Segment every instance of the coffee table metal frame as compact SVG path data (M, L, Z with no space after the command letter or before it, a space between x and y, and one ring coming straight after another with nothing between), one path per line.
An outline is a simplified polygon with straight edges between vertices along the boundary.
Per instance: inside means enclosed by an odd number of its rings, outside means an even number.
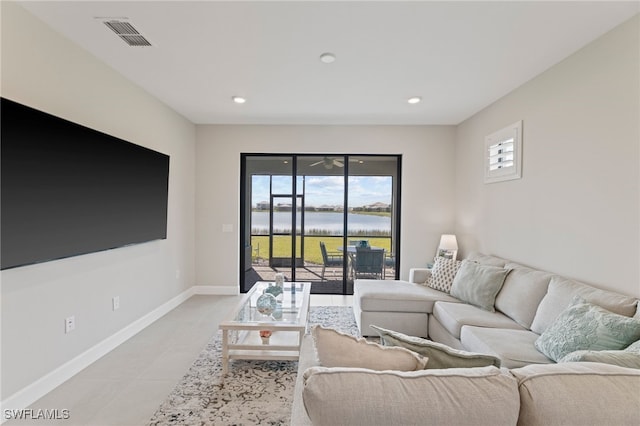
M222 332L222 351L223 373L228 373L229 359L274 360L298 360L300 355L300 349L304 335L307 331L311 283L305 282L284 282L282 318L275 319L258 313L255 306L257 298L261 295L266 287L274 283L264 282L257 282L249 292L245 294L227 320L220 323L219 327ZM263 344L259 334L259 330L269 330L273 333L270 338L268 344ZM295 293L291 292L291 285L295 285Z

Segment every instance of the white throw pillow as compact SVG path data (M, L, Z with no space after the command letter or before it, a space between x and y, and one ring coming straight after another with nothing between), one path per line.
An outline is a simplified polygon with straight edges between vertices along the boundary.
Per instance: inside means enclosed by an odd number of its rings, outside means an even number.
M605 350L601 351L579 350L570 353L566 355L558 361L559 363L574 362L596 362L610 364L630 368L640 369L640 353L636 353L631 351L621 350Z
M455 277L450 291L451 295L461 300L485 310L495 312L494 306L496 297L503 285L507 275L511 270L489 265L482 265L468 260L464 260L461 265L459 270Z
M359 338L317 325L312 328L312 336L314 340L317 355L321 366L328 367L349 367L364 368L374 370L388 370L411 371L424 369L429 359L407 349L399 347L387 347Z

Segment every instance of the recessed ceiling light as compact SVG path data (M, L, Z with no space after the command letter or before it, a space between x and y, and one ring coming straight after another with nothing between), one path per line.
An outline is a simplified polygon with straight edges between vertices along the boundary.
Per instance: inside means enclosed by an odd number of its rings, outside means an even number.
M329 52L327 52L320 55L320 61L327 64L332 63L336 60L336 58L334 54Z
M407 100L408 103L411 104L416 104L421 102L421 97L415 96L417 97L412 97Z
M243 97L237 96L233 96L232 98L233 102L237 103L238 104L242 104L246 102L246 99Z

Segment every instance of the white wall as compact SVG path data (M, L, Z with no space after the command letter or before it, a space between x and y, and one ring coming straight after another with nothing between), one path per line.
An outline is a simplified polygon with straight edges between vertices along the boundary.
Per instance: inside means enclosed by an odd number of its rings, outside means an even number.
M193 286L194 282L195 126L150 96L89 54L51 30L14 3L2 1L2 96L169 155L170 165L168 236L165 240L3 271L1 275L2 333L2 399L5 399ZM75 314L76 331L64 334L64 318ZM111 297L120 296L120 310L111 310ZM178 280L175 272L178 268L182 273Z
M462 251L477 250L502 256L640 298L640 200L639 196L640 142L640 95L639 20L636 16L459 125L456 138L456 229ZM518 120L523 120L523 177L519 180L483 185L483 145L485 136Z
M426 264L433 256L441 233L452 232L454 221L453 193L455 176L452 166L454 159L454 128L450 126L210 126L197 127L196 166L196 226L197 284L207 286L222 287L230 292L238 291L239 275L239 251L240 153L343 153L402 154L401 249L401 277L407 279L409 267ZM222 233L222 224L233 224L233 233Z

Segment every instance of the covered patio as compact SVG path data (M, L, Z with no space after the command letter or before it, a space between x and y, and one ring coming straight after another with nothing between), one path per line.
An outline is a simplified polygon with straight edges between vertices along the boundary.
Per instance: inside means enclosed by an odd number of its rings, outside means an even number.
M296 267L296 281L312 282L312 288L311 292L314 294L342 294L343 290L343 275L341 267L325 267L324 280L322 278L322 273L323 265L310 262L304 262L305 265ZM250 270L246 271L247 277L251 277L253 282L260 281L275 281L275 273L284 273L285 277L291 277L292 268L288 267L279 267L269 266L269 259L258 259L253 262ZM382 279L391 280L395 279L395 270L394 266L385 266L385 272ZM346 281L346 294L353 295L353 276L349 274Z

